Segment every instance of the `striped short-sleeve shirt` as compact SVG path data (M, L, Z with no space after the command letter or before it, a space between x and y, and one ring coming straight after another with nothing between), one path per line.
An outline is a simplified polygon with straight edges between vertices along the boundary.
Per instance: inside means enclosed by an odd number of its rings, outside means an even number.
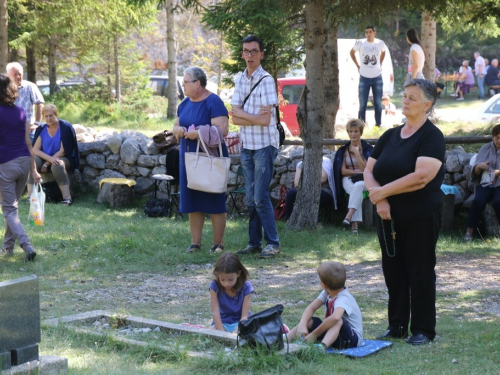
M240 126L240 138L242 143L242 147L251 150L258 150L270 146L279 148L279 134L276 127L276 120L275 118L276 112L274 108L278 105L278 101L275 83L273 78L269 75L269 77L264 78L254 90L245 104L243 110L251 114L258 114L260 111L260 106L272 106L270 123L268 126L254 125L250 125ZM235 90L231 102L232 105L241 105L253 86L264 76L269 74L260 65L253 73L249 79L247 76L247 69L240 75L235 84Z
M18 97L15 102L15 105L19 106L25 110L26 116L26 121L33 125L35 120L34 115L34 111L33 107L35 104L44 103L44 99L40 91L34 83L24 80L21 81L21 86L18 87Z

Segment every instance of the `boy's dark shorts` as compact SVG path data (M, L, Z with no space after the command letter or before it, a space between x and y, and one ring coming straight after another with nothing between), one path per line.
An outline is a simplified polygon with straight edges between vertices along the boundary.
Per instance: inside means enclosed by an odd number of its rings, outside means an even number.
M343 349L357 347L358 343L358 337L351 327L346 318L342 317L343 324L340 330L339 335L336 340L332 343L331 347L337 349ZM322 321L319 317L313 317L313 326L311 332L317 328L321 325ZM322 341L325 335L325 333L317 338L318 343Z

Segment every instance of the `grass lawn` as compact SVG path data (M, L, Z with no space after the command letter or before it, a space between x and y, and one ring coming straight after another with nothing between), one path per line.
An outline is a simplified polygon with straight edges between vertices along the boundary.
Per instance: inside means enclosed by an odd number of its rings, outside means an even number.
M184 253L190 241L188 220L146 218L141 212L145 200L137 200L133 209L111 209L96 203L96 193L78 196L72 207L46 204L46 224L42 227L27 226L28 205L20 202L20 217L38 253L36 262L24 265L22 251L17 246L14 257L0 258L0 280L6 280L34 274L40 278L41 319L57 317L98 309L178 323L184 322L209 324L210 316L208 287L216 256L208 253L211 244L212 226L208 221L204 229L203 251L193 254ZM64 326L56 328L42 327L41 354L68 357L71 374L236 373L247 374L268 373L313 374L328 373L392 374L407 373L441 374L462 373L496 374L500 365L500 306L498 268L500 264L500 240L494 239L464 244L459 233L444 233L438 243L438 286L437 305L438 313L437 338L432 344L414 348L396 339L393 347L365 359L353 360L333 355L324 356L308 350L285 357L273 355L246 358L241 355L232 359L224 359L220 347L202 338L181 339L184 346L166 353L154 347L139 348L118 342L111 337L97 338L88 334L76 333ZM243 263L248 267L256 292L252 299L252 311L259 311L278 303L285 304L284 321L290 326L297 324L304 308L320 291L315 271L319 263L326 260L336 260L345 263L348 273L348 283L363 312L365 338L373 338L385 330L387 298L380 267L380 251L375 232L363 230L355 237L339 228L326 225L313 231L293 232L286 229L285 223L279 221L278 226L284 252L275 259L264 261L252 256L242 257ZM245 219L228 220L225 242L227 251L235 251L247 244L247 223ZM183 348L214 349L221 353L215 361L187 358Z

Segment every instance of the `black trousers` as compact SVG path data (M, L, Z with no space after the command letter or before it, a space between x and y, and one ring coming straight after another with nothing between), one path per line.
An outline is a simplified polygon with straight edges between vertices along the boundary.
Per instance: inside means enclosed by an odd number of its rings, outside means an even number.
M382 264L384 276L389 295L388 312L389 328L395 332L408 333L408 325L413 335L421 333L433 340L435 336L436 316L436 276L435 272L436 258L435 250L441 224L441 208L434 211L430 217L423 219L398 219L390 221L381 219L377 215L377 230L382 253ZM395 232L395 240L393 240L392 232Z
M292 188L287 191L286 199L286 203L285 210L286 208L285 220L289 219L293 211L293 207L296 199L297 193L298 193L296 188ZM333 206L333 197L322 188L320 198L320 205L319 203L320 208L323 207Z

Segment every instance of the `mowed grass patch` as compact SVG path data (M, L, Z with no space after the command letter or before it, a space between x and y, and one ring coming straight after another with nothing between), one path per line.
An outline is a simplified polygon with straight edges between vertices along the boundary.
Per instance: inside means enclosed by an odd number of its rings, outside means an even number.
M46 204L46 224L42 227L27 226L28 204L20 203L20 216L38 253L37 260L32 264L24 264L22 251L17 246L15 257L0 258L0 278L4 280L35 274L40 278L41 319L58 317L96 309L177 323L186 322L208 325L211 321L208 288L217 255L207 253L212 243L212 225L208 219L203 232L203 250L192 254L184 253L190 242L188 219L161 218L155 219L145 217L142 210L146 199L135 200L133 208L114 209L95 203L96 192L78 195L72 207ZM181 350L165 354L156 348L137 348L117 342L111 338L96 338L91 335L75 333L63 326L56 328L42 327L41 355L58 355L68 357L71 373L126 374L175 373L289 373L293 374L335 372L362 373L496 373L500 362L498 319L494 303L497 290L492 285L439 291L437 299L438 316L437 337L433 344L415 348L396 339L394 347L362 360L352 360L334 355L325 356L309 351L284 357L274 355L253 357L244 360L242 355L230 360L221 354L214 360L197 360L184 356ZM280 302L285 305L284 322L291 327L297 324L305 307L321 291L315 269L326 259L344 262L348 271L347 283L363 311L365 338L373 338L385 330L387 323L387 296L380 268L380 250L375 231L361 230L357 237L339 227L324 225L318 229L298 232L287 230L285 222L277 222L283 252L275 259L261 260L256 256L241 256L243 263L249 270L256 292L252 298L252 311L256 312ZM459 233L443 234L437 245L438 262L450 262L450 269L474 265L478 260L498 260L500 244L496 238L464 244ZM228 221L225 239L226 250L234 252L245 246L248 240L248 221L242 218Z

